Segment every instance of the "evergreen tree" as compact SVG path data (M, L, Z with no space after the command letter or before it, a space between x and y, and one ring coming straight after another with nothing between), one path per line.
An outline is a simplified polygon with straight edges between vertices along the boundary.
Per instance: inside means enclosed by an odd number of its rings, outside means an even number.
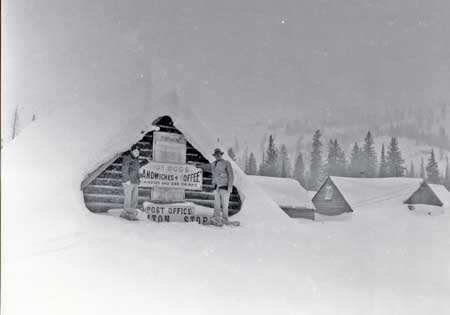
M422 156L421 158L421 163L420 174L420 178L425 179L425 171L424 160Z
M435 184L439 184L440 180L439 173L438 165L435 159L434 149L432 149L430 155L426 169L427 175L427 181L430 183Z
M398 141L397 138L393 137L392 136L391 140L387 155L388 172L389 176L394 177L403 177L404 175L405 168L403 164L404 164L404 160L402 158L401 152L398 145Z
M249 160L248 150L248 146L247 146L244 151L244 152L242 156L239 160L239 163L238 163L241 168L242 169L243 169L246 174L248 174Z
M300 152L297 157L295 164L293 175L293 178L297 180L303 187L306 187L305 172L305 167L302 153Z
M415 178L415 171L413 162L411 161L410 165L410 169L408 175L408 177L413 178Z
M335 140L330 140L328 147L328 152L326 170L326 174L330 176L344 176L346 172L346 163L345 152L341 148L336 138Z
M234 161L236 161L236 154L234 152L233 148L230 147L227 151L228 154L230 158Z
M364 177L376 177L377 175L377 160L376 153L374 145L374 141L371 132L369 131L366 136L365 139L362 151L362 159L363 165Z
M338 172L337 175L340 176L346 176L347 174L346 169L347 171L347 163L346 158L345 151L339 147L338 146L337 159L337 168Z
M338 148L337 140L333 141L334 140L330 140L328 146L328 154L327 159L326 172L328 176L336 176L338 172L337 162Z
M322 135L320 131L321 130L317 130L313 137L310 168L309 189L312 190L318 190L321 179L322 165L322 143L320 139Z
M260 175L267 176L271 176L276 177L279 173L277 168L278 164L278 154L274 139L272 135L270 135L269 138L268 146L265 153L265 158L263 162L262 163L260 171Z
M290 177L291 173L291 165L288 154L287 147L283 144L280 149L279 163L280 165L279 176L282 177L287 178L285 177Z
M361 177L362 169L362 152L357 142L356 141L353 147L350 159L349 172L348 172L351 177Z
M446 188L450 191L450 171L449 160L447 156L446 161L446 168L445 172L444 179L443 183Z
M379 177L388 177L389 175L389 169L386 158L385 151L385 147L383 143L382 148L380 161L379 172Z
M254 153L252 152L251 151L248 161L248 167L247 174L252 175L256 175L257 173L257 164Z

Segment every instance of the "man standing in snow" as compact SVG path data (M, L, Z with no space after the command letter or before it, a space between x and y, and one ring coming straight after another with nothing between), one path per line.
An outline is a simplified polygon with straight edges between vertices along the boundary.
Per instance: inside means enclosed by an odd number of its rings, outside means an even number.
M136 210L138 202L138 187L140 183L139 172L140 167L148 162L141 163L138 158L140 154L139 148L135 143L131 148L129 154L125 155L122 165L122 182L124 193L124 208L120 216L123 218L130 220L137 220L137 210Z
M223 152L218 148L214 150L213 156L215 157L215 161L211 163L211 167L213 178L213 183L215 190L215 201L213 222L219 225L226 224L228 223L228 214L229 200L230 196L233 186L234 176L231 164L229 161L223 159Z

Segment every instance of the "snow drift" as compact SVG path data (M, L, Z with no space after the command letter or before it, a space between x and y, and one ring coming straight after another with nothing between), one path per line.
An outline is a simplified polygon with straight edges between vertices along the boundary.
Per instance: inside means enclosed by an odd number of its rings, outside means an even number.
M153 127L150 123L160 115L169 115L192 144L207 157L216 144L211 134L203 130L194 115L178 104L177 96L173 93L159 101L148 104L127 104L121 107L89 104L59 109L47 118L41 118L27 128L2 151L2 314L253 314L442 314L449 313L450 273L450 219L448 213L438 217L420 217L385 207L370 212L371 216L356 216L350 221L322 223L292 220L269 198L233 165L237 174L236 186L244 198L241 210L235 217L244 225L239 228L228 227L221 229L196 224L178 223L162 224L147 222L130 222L113 217L91 213L85 208L80 184L88 173L120 151L125 150Z

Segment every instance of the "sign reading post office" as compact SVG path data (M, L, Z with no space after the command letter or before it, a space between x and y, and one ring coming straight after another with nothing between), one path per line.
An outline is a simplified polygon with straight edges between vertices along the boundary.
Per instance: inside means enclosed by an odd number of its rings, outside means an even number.
M193 190L202 190L203 173L202 169L198 168L193 165L187 164L167 163L151 161L140 169L141 181L141 187L158 187L173 188Z

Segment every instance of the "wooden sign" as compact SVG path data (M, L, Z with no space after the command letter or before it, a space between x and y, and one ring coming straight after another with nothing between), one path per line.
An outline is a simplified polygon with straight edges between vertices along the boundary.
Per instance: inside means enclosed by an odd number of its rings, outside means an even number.
M143 209L147 216L148 220L156 222L196 222L202 224L208 224L209 220L212 215L208 215L204 213L197 214L195 205L191 204L182 203L174 204L158 204L147 202L143 202Z
M153 137L153 160L159 162L186 163L186 150L187 148L186 141L183 135L179 134L170 133L164 132L159 132L155 131Z
M193 165L187 164L178 164L149 161L149 163L140 168L141 186L144 187L157 187L181 189L200 190L202 189L203 173L202 169L198 168Z
M155 131L153 135L153 160L157 162L174 163L182 164L186 163L186 158L187 144L183 135L179 134L165 132ZM155 201L170 202L185 201L185 193L184 189L178 188L171 188L159 186L153 186L152 190L151 199Z

